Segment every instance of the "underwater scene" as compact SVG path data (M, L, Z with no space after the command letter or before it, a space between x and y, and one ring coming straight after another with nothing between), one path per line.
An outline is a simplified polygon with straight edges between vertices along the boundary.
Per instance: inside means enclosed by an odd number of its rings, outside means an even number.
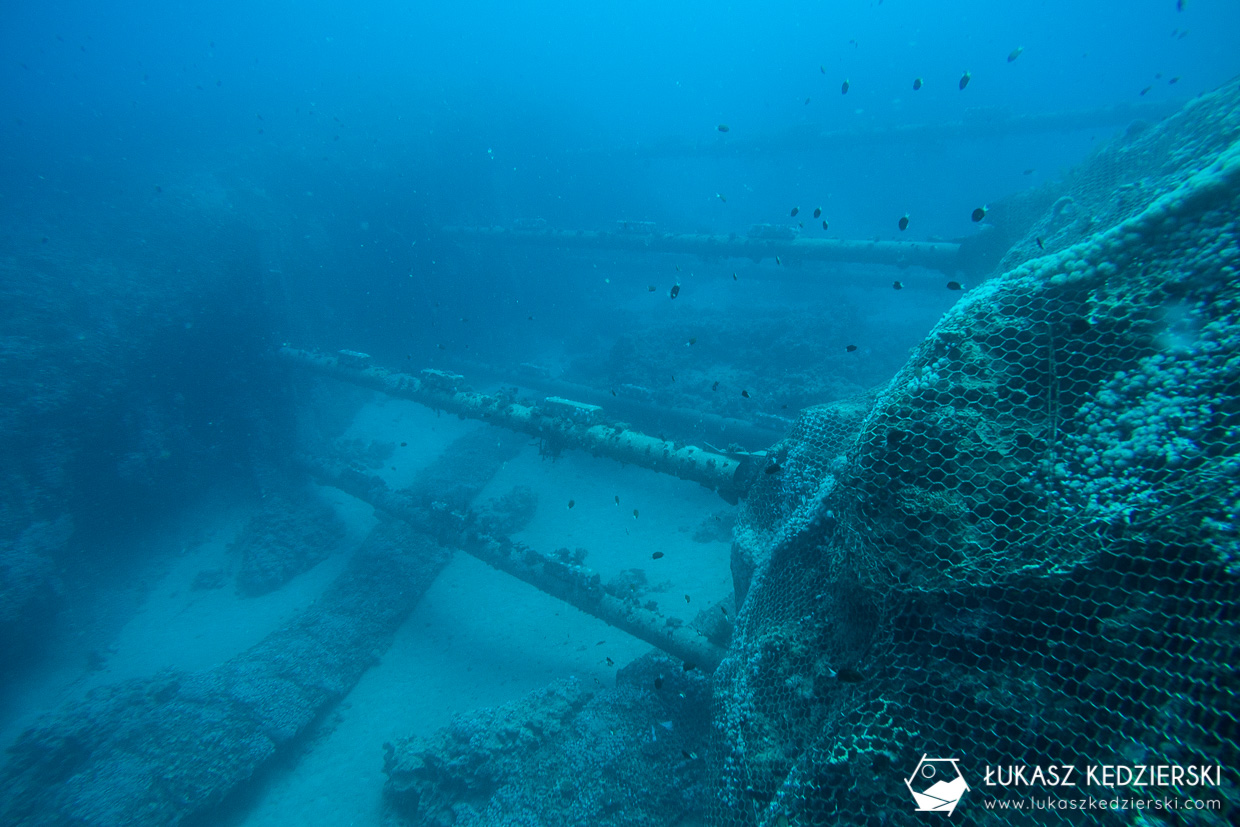
M5 827L879 827L934 824L1165 827L1240 824L1240 6L1235 0L935 0L527 2L10 0L0 10L0 822Z

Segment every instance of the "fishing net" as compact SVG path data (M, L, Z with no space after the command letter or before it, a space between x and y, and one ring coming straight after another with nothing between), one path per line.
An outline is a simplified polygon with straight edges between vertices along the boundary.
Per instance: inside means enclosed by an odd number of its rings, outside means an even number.
M954 817L969 823L1014 823L1013 813L986 808L983 801L1011 795L982 785L983 766L1202 765L1240 767L1236 699L1240 604L1240 238L1240 109L1235 88L1202 97L1172 118L1101 151L1067 183L1070 202L1052 201L1006 258L1001 273L963 296L876 399L806 410L755 484L738 520L734 553L743 600L729 654L716 675L713 825L899 824L921 817L904 782L925 755L956 758L970 788ZM1221 811L1132 810L1093 815L1054 809L1023 813L1020 824L1225 824L1235 814L1237 790L1229 783L1208 790L1185 786L1126 789L1136 799L1220 798Z

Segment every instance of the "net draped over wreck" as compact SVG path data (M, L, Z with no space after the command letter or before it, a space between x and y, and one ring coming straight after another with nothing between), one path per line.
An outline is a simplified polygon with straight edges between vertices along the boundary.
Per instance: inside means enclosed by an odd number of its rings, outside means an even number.
M982 766L1237 765L1237 601L1240 589L1240 231L1240 92L1233 83L1156 126L1137 128L1097 153L1055 193L1036 192L1016 200L1007 215L1021 226L999 274L969 292L939 323L896 377L873 399L807 409L776 449L785 473L758 479L741 511L733 553L743 605L728 656L715 676L713 825L898 823L915 815L904 780L924 755L956 757L976 799L957 814L974 823L1010 823L1011 815L983 809ZM1225 814L1136 811L1104 813L1097 823L1226 823ZM1193 797L1201 790L1185 786L1128 790L1134 798ZM1080 823L1081 813L1044 811L1026 823ZM1227 781L1216 791L1234 809L1236 789Z

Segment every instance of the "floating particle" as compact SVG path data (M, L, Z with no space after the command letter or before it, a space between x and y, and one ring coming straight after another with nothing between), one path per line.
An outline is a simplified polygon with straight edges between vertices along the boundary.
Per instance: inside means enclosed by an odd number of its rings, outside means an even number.
M903 285L901 281L897 280L893 282L893 289L898 290L903 289Z
M1010 52L1007 58L1007 62L1010 63L1014 61L1022 54L1024 50L1024 46L1018 46Z
M973 222L981 222L987 213L987 208L984 206L976 208L972 211L971 216Z
M898 222L898 227L900 231L905 231L909 225L909 216L910 215L906 214L900 218Z
M847 94L849 90L850 86L850 81L846 78L841 85L841 94Z
M912 86L913 90L916 91L921 89L923 85L923 80L920 76L914 79Z
M670 298L674 299L678 296L680 292L681 287L678 282L677 284L674 284L669 293Z
M655 560L660 559L664 557L664 553L660 551L652 552L651 558Z
M850 353L855 352L859 347L854 344L848 344L845 348L846 352Z
M721 124L717 125L717 130L722 133L726 133L730 131L730 127L726 124Z
M954 281L949 281L946 285L947 289L953 291L959 291L964 289L963 285L959 282L952 280Z
M971 78L971 72L965 71L961 77L958 85L960 90L964 90L970 82Z
M822 214L822 210L821 207L816 207L813 212L813 217L816 219L820 218Z
M567 509L572 509L575 505L575 500L571 499L570 499L567 504Z

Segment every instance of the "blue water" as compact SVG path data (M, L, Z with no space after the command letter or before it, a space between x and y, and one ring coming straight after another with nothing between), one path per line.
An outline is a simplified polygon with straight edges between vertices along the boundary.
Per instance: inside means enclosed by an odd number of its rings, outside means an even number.
M289 457L337 438L412 443L423 465L458 434L388 412L365 396L316 387L272 356L280 346L369 352L377 363L413 372L429 366L478 376L481 388L553 379L591 390L597 403L632 385L658 406L781 427L807 405L840 400L883 383L960 293L943 289L949 274L872 265L830 266L583 249L477 244L444 228L492 226L612 231L619 221L651 221L660 231L744 235L753 224L797 225L806 238L920 241L967 239L983 230L970 214L1052 181L1125 128L1114 122L1058 131L932 135L932 127L1136 105L1151 121L1240 74L1240 5L1232 0L762 2L329 3L323 2L8 2L0 6L0 648L0 720L7 743L27 720L105 680L115 642L186 549L207 548L261 502ZM540 539L561 546L562 502L582 503L573 516L611 511L621 480L588 463L556 481L533 450L520 468L541 469ZM685 509L659 524L652 504L641 529L685 540L717 507L665 489ZM547 671L489 685L473 701L499 704L553 676L562 663L549 656ZM685 566L670 592L727 581L724 540L717 570ZM731 441L688 428L683 415L644 426L671 439ZM201 667L254 642L242 634L203 650ZM416 469L381 461L369 470L409 481ZM665 490L624 476L625 507L644 491ZM580 541L622 558L600 529ZM873 140L882 130L925 127L903 140ZM296 579L288 609L313 590ZM831 225L824 233L810 214L819 206Z

